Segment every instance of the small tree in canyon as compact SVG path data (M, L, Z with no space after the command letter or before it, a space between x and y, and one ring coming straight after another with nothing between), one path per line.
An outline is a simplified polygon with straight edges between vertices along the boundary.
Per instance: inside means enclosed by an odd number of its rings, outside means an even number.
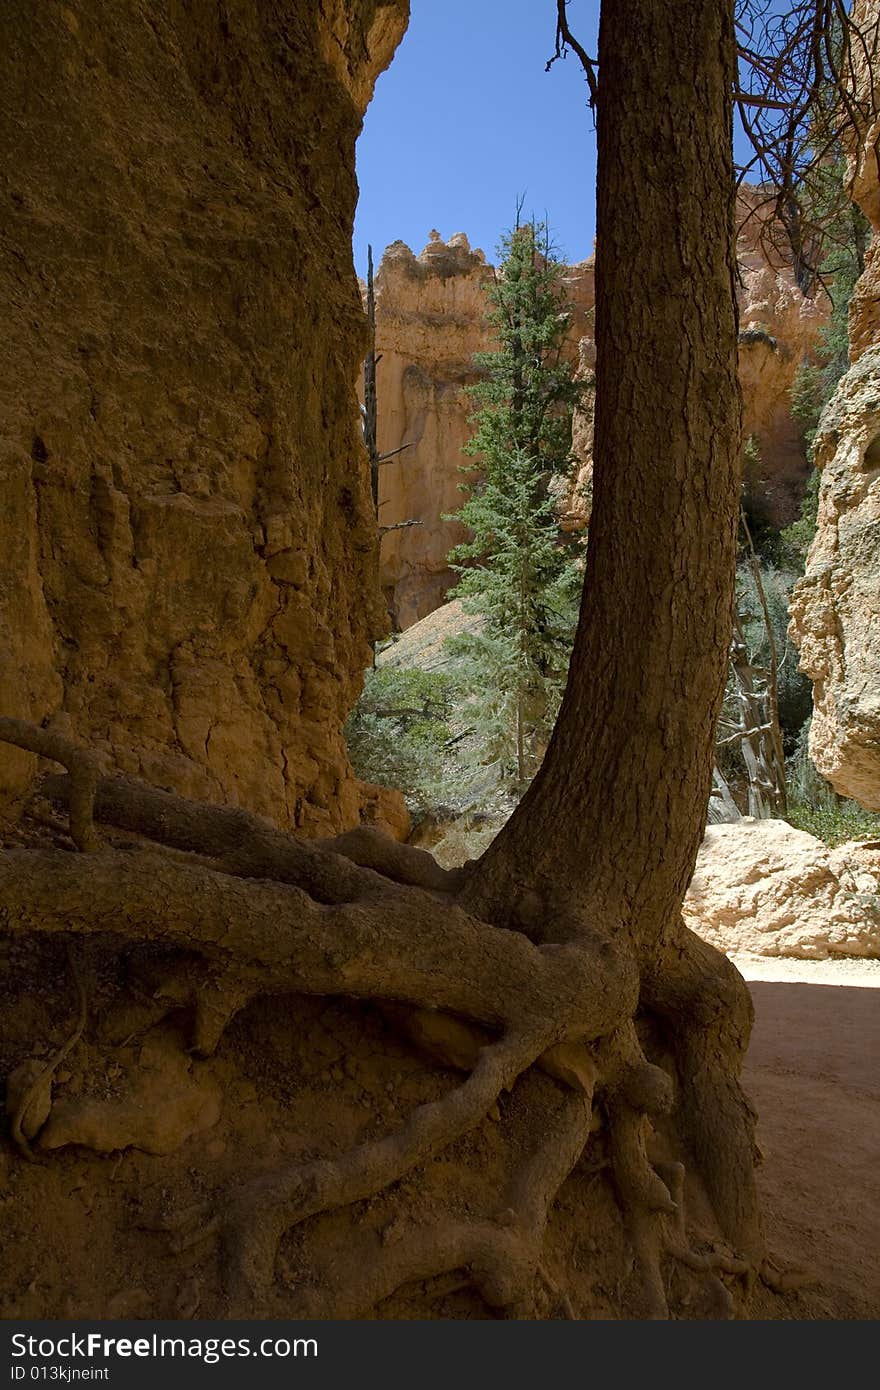
M551 482L571 471L571 415L583 391L563 350L569 319L562 281L564 267L554 253L547 223L520 222L518 207L515 227L502 238L500 263L490 288L488 322L498 339L498 348L474 357L484 376L470 391L480 408L473 419L477 429L464 450L477 460L468 471L478 475L466 488L470 495L455 517L469 528L472 536L449 555L461 574L455 593L465 600L465 609L483 619L478 631L457 639L479 704L492 712L487 743L502 755L511 744L517 781L521 784L535 771L555 718L570 654L581 577L574 565L579 551L560 531Z
M401 1124L353 1145L237 1173L231 1189L212 1193L205 1235L219 1232L224 1290L216 1309L236 1315L358 1316L397 1290L455 1271L493 1310L534 1317L538 1293L549 1288L568 1315L578 1314L560 1283L574 1271L551 1265L543 1235L562 1184L577 1227L590 1232L595 1282L582 1284L584 1300L601 1281L613 1311L658 1318L683 1308L712 1317L755 1306L763 1285L783 1286L766 1248L755 1192L754 1116L737 1079L752 1023L749 994L733 964L684 927L680 909L703 833L717 719L727 671L740 492L732 136L737 34L731 0L603 0L598 54L601 82L583 53L595 94L598 134L595 477L584 596L565 695L544 762L510 821L479 861L447 874L428 856L364 828L319 844L294 839L241 810L201 805L128 779L99 776L93 759L58 735L7 719L0 736L67 765L68 775L46 791L68 804L77 854L39 846L0 854L0 923L6 932L98 933L157 944L181 954L181 997L192 1001L195 1055L211 1053L236 1010L262 994L318 995L378 1003L390 1025L445 1069ZM361 1240L346 1207L383 1200L394 1212L381 1237ZM282 1283L275 1277L279 1241L295 1227L305 1276ZM27 1152L32 1089L13 1105L13 1135ZM499 1165L488 1180L473 1165L473 1146L484 1132ZM140 840L102 846L95 821L137 832ZM44 1088L53 1058L33 1081Z

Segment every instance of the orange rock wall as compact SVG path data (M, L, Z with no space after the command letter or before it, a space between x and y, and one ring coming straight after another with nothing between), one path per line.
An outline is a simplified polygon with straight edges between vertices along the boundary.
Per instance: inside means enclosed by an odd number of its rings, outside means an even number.
M408 444L402 455L382 466L380 474L380 523L386 525L411 518L421 525L384 535L381 545L381 579L394 626L403 630L441 605L456 576L447 563L448 552L465 534L460 524L443 519L462 505L460 468L470 461L461 450L474 430L468 419L475 409L466 388L478 379L472 356L493 346L485 322L487 286L494 274L481 250L472 250L464 233L445 242L436 233L418 258L402 241L387 248L376 277L377 349L378 446L383 453ZM570 268L566 285L574 304L570 340L572 356L577 361L579 339L589 332L593 298L592 262Z
M462 535L459 524L442 519L462 504L460 467L470 461L461 450L474 430L468 418L474 408L465 388L476 379L473 354L493 347L485 321L486 287L493 274L481 251L471 250L467 237L459 233L446 242L435 233L419 257L400 241L388 247L376 277L378 370L377 375L379 446L382 453L409 445L400 457L382 467L380 479L380 520L385 525L412 518L422 525L385 535L381 548L381 580L394 624L403 630L439 606L456 579L445 558ZM825 300L803 296L790 270L763 250L759 220L746 223L739 241L741 329L740 368L744 394L744 432L757 438L762 461L760 482L770 514L779 525L794 519L806 469L800 429L791 417L789 394L799 362L811 354L817 332L828 316ZM594 281L592 260L568 268L565 284L573 307L568 349L580 372L589 378L594 366L593 327ZM569 490L560 496L560 516L567 530L587 524L592 453L592 412L590 399L575 423L573 445L576 464Z
M102 753L106 764L194 796L241 804L312 833L356 822L361 798L345 754L341 728L385 617L377 589L375 532L354 387L366 333L350 250L355 200L354 145L373 83L405 30L409 0L328 0L320 5L271 0L42 0L39 5L0 7L0 128L3 330L0 375L0 713L40 720L48 716ZM0 803L7 808L35 772L31 757L0 746Z

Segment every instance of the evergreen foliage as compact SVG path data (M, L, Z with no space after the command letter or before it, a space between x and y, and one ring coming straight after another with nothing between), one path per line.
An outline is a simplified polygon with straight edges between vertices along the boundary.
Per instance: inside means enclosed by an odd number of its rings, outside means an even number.
M789 804L786 818L792 825L813 835L833 847L850 840L880 839L880 816L865 809L856 802L839 796L817 771L809 755L808 743L811 720L808 718L803 725L793 753L789 761Z
M742 451L742 503L743 511L755 549L762 558L772 565L779 562L779 532L774 523L772 509L763 470L763 462L757 437L749 434L744 440Z
M497 349L474 357L483 379L470 390L479 408L472 418L476 429L465 450L476 461L464 470L474 476L462 489L469 495L456 516L473 534L449 555L460 576L455 594L482 620L479 631L454 640L469 686L481 705L480 720L489 756L497 756L521 783L536 771L557 711L572 645L581 578L577 563L582 544L560 535L553 491L554 480L571 473L571 415L584 389L562 351L569 319L562 278L565 269L553 252L546 223L518 223L502 240L499 267L489 293L488 321L497 338Z
M385 667L369 670L366 674L363 692L349 719L346 730L349 755L356 774L367 781L404 789L414 810L442 798L444 787L444 751L451 735L450 721L455 691L454 681L442 673Z

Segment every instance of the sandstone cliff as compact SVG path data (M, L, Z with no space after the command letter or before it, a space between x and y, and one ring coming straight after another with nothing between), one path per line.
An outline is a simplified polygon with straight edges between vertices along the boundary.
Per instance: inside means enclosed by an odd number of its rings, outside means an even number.
M309 832L356 821L361 795L348 766L341 729L383 617L376 584L376 545L353 385L366 338L349 244L355 204L354 144L375 77L388 62L406 24L407 0L332 0L319 6L292 6L277 0L160 5L148 0L46 0L0 10L0 74L4 331L0 377L0 654L0 713L65 724L119 768L197 797L241 803ZM20 792L32 776L32 758L1 747L0 796Z
M822 416L816 441L816 461L822 472L816 537L809 553L805 574L791 595L792 632L800 650L801 667L814 682L814 709L810 732L810 753L818 770L840 794L854 798L869 809L880 811L880 347L866 351L846 374Z
M853 363L822 415L816 439L816 461L821 472L817 532L807 559L805 575L792 595L792 633L800 649L801 666L814 683L814 712L810 733L810 752L818 770L840 794L854 798L871 810L880 810L880 313L878 307L880 196L876 151L880 119L872 114L851 141L848 172L853 193L875 230L864 273L856 287L850 309L850 356ZM866 0L854 8L854 17L863 27L876 59L880 9L875 0ZM870 107L877 105L870 72L861 66L862 95L871 96Z
M740 315L739 372L743 395L743 436L756 440L760 457L756 477L745 480L753 495L757 493L763 515L777 528L795 520L808 468L805 458L802 427L791 415L791 391L799 365L811 357L819 330L828 322L829 302L821 289L811 294L802 293L786 256L785 241L773 227L767 206L753 190L743 189L740 194L737 251L739 274L738 294Z
M861 115L860 127L848 138L847 173L852 195L875 232L880 228L880 178L878 174L878 150L880 146L880 80L877 75L880 56L880 5L877 0L854 0L851 17L863 35L864 42L853 44L853 59L857 108ZM875 234L866 254L864 272L856 286L850 305L849 337L852 361L857 360L865 350L880 343L880 239Z
M481 251L472 251L464 233L443 241L435 231L419 257L400 241L387 249L376 278L379 421L379 448L386 453L408 444L404 453L380 470L380 506L383 525L414 518L423 524L384 536L379 571L394 624L403 630L442 603L455 578L445 558L462 533L457 524L442 519L462 504L460 467L470 461L460 451L473 431L467 419L474 409L465 389L475 378L473 354L493 346L485 324L486 283L493 273ZM809 357L828 312L825 298L804 296L784 260L766 251L765 216L747 216L759 200L744 194L739 246L741 339L740 370L744 393L744 433L756 437L761 457L759 486L769 518L780 526L794 519L806 469L800 429L791 416L789 394L799 362ZM594 270L591 260L569 267L564 282L573 307L567 348L582 377L590 379L596 362L593 340ZM581 529L588 521L592 454L592 408L589 396L574 425L573 451L576 462L569 487L559 489L560 522L566 530Z
M383 526L411 518L420 522L419 527L392 532L382 539L381 580L395 625L403 630L439 606L456 578L447 563L448 552L465 534L460 524L443 519L462 505L460 467L470 461L461 451L474 429L468 420L474 408L466 390L477 378L473 354L492 348L485 321L487 283L494 273L481 250L472 250L466 235L460 232L444 242L436 231L418 258L402 241L386 249L376 278L377 332L378 445L381 453L408 446L397 458L382 466L380 477L380 519ZM577 360L579 339L588 331L593 302L592 262L570 267L565 284L574 305L569 340L573 360Z
M485 348L484 287L491 272L481 251L472 251L464 234L443 242L436 235L418 258L400 241L386 250L377 277L377 348L381 356L377 369L378 443L381 453L407 445L406 450L380 468L380 523L384 525L415 518L421 526L384 535L381 548L381 581L396 625L403 629L442 603L452 578L447 562L448 550L465 536L462 526L442 519L461 505L458 465L466 461L461 451L469 436L467 386L477 379L472 354Z

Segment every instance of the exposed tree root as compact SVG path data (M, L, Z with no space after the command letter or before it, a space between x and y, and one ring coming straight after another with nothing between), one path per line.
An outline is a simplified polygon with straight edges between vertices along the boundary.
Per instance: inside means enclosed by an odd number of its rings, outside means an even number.
M319 903L345 902L379 888L383 879L436 891L453 891L459 876L442 869L427 852L391 840L368 826L324 842L296 840L259 816L244 810L195 802L127 777L98 777L93 800L95 820L131 831L163 844L219 860L228 873L298 885ZM42 791L72 811L73 779L49 776L43 782Z
M679 1128L709 1194L717 1218L727 1240L758 1269L765 1255L754 1176L757 1153L754 1136L755 1114L738 1081L753 1022L753 1005L743 979L730 961L683 926L679 918L641 978L641 1004L658 1023L674 1058L678 1082L676 1110Z
M336 995L379 1002L387 1019L427 1054L468 1074L448 1094L414 1109L399 1130L331 1157L290 1165L254 1177L184 1239L191 1245L220 1234L230 1311L243 1317L267 1306L283 1234L311 1217L375 1196L479 1126L517 1081L532 1110L525 1151L497 1212L416 1229L350 1269L341 1254L293 1302L300 1315L353 1316L387 1297L402 1284L463 1270L489 1306L515 1316L532 1316L535 1281L541 1279L568 1316L575 1313L543 1263L543 1234L550 1205L602 1115L610 1175L652 1317L668 1315L665 1269L670 1260L710 1282L718 1309L729 1315L734 1301L721 1277L744 1277L760 1269L765 1256L752 1180L753 1117L736 1079L751 1020L742 980L723 959L676 923L646 962L619 924L581 921L570 904L543 898L530 913L543 919L539 946L521 931L522 901L512 918L500 901L478 918L458 904L477 902L473 875L444 873L429 856L362 830L319 845L295 840L246 812L194 803L125 778L96 777L91 761L53 737L6 720L0 736L65 763L70 776L49 779L42 790L70 808L72 836L80 847L96 848L93 818L168 847L163 850L128 841L85 856L57 850L14 850L0 855L0 928L8 932L102 933L179 948L201 960L177 995L193 1004L192 1051L211 1054L238 1008L261 993ZM727 1245L703 1254L691 1248L685 1228L682 1165L653 1165L647 1148L654 1122L672 1123L709 1189ZM637 1014L649 1022L671 1064L659 1066L646 1057L635 1022ZM536 1065L559 1083L532 1084Z
M30 1161L39 1161L32 1149L25 1131L35 1100L46 1087L51 1085L51 1079L82 1036L87 1022L87 1001L83 982L69 940L65 940L65 950L75 988L77 1001L77 1014L74 1027L64 1042L43 1066L34 1069L33 1078L20 1094L10 1116L10 1131L14 1142L22 1155Z
M236 1202L226 1251L230 1290L235 1306L253 1306L267 1290L279 1241L284 1231L311 1215L373 1195L480 1123L496 1100L540 1054L542 1038L509 1036L483 1050L469 1079L438 1101L416 1108L403 1129L380 1140L354 1148L337 1159L301 1165L258 1181Z
M94 825L93 812L95 793L98 780L98 765L94 757L80 746L54 732L31 724L25 721L0 717L0 740L58 763L67 768L69 777L67 799L71 837L79 850L89 852L98 849L100 843Z
M362 826L331 839L321 842L323 848L341 855L359 866L373 869L385 877L402 884L408 884L437 892L448 893L454 891L465 875L461 870L446 870L426 851L392 840L374 827Z
M614 949L592 953L571 946L537 948L521 935L483 923L417 889L371 890L366 898L328 907L292 885L247 879L186 864L153 849L108 850L87 859L63 851L11 850L0 856L0 925L9 932L111 933L132 941L149 940L196 951L223 968L237 970L237 989L249 982L253 994L290 992L404 1000L425 1007L446 1009L497 1030L539 1038L538 1052L566 1038L602 1036L635 1009L636 975L624 952Z
M775 1258L771 1257L762 1262L759 1273L762 1280L774 1293L785 1294L814 1286L818 1279L813 1271L803 1268L787 1267Z
M498 1194L496 1211L464 1221L451 1218L427 1227L414 1225L410 1231L387 1244L381 1243L359 1260L357 1270L341 1280L338 1272L352 1261L346 1248L331 1249L312 1273L312 1283L294 1294L290 1314L301 1317L360 1317L404 1285L432 1279L456 1269L466 1272L465 1282L475 1286L488 1306L512 1316L531 1316L535 1276L539 1276L562 1302L564 1298L542 1265L543 1238L549 1211L558 1190L575 1165L587 1141L592 1111L588 1098L558 1091L547 1105L546 1087L530 1085L528 1076L519 1083L521 1094L518 1118L511 1123L510 1151L527 1150L510 1174L506 1188ZM343 1298L339 1297L340 1282L344 1287Z

